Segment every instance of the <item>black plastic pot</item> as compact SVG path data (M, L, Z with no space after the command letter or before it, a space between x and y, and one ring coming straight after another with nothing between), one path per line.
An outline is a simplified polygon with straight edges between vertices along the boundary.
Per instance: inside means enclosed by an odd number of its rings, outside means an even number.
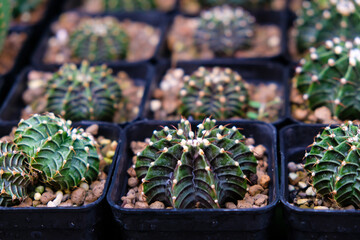
M85 206L75 207L39 208L32 207L24 208L0 207L0 239L93 239L100 239L106 235L106 225L110 225L111 215L110 209L106 203L105 197L118 156L119 149L121 144L119 144L114 157L113 162L110 166L103 194L99 199L92 203ZM98 122L83 121L74 124L74 128L80 126L85 128L95 123L99 125L99 134L105 137L116 141L120 141L120 137L122 132L120 128L114 124ZM0 122L0 132L1 136L8 135L11 131L12 127L16 126L16 122Z
M33 68L29 67L23 70L17 79L8 96L5 100L3 105L0 110L0 119L8 121L13 120L18 120L21 114L21 110L26 106L23 100L22 95L27 88L27 84L28 80L27 78L29 71L34 70L55 72L58 68L57 69L54 65L51 69L47 67L47 71L41 68ZM139 111L138 115L134 120L139 119L142 114L145 103L145 97L149 88L150 83L155 71L153 67L149 64L128 64L127 66L115 65L109 65L109 67L113 69L115 75L118 71L125 71L134 81L136 85L144 85L144 91L141 102L139 107ZM127 124L125 123L121 123L122 125Z
M289 115L289 106L288 101L289 97L288 88L288 73L283 65L275 62L265 61L255 61L232 59L215 59L213 60L205 60L183 61L178 62L175 67L183 69L186 75L190 75L201 66L210 67L220 66L221 67L228 67L238 72L247 82L257 84L264 83L266 84L275 83L278 87L281 93L280 96L283 102L282 107L279 112L278 119L272 123L277 127L285 126ZM167 71L172 67L170 62L164 60L158 63L155 78L150 87L149 94L147 97L147 101L145 105L143 118L153 119L154 115L150 108L150 100L153 99L153 93L155 89L159 87L162 80Z
M293 161L297 163L301 163L306 149L309 151L308 146L312 143L314 138L327 125L292 125L281 129L279 137L280 137L281 165L281 201L284 207L284 216L290 227L290 232L289 239L296 239L294 240L307 239L358 239L360 232L360 212L357 210L322 210L304 209L291 205L289 196L288 185L288 176L289 172L287 166L288 162Z
M132 21L145 23L157 28L160 29L160 37L159 42L155 50L154 55L150 58L134 62L129 62L125 60L119 60L104 62L109 65L129 65L141 63L146 63L153 62L160 58L163 54L165 50L165 38L168 27L168 16L165 14L151 12L133 13L124 12L122 13L116 13L93 14L89 14L82 12L75 12L81 16L90 16L94 17L107 16L112 16L116 18L120 21L128 19ZM44 69L50 69L55 67L59 67L59 64L48 64L44 63L43 59L48 46L48 39L54 35L49 26L49 28L45 31L40 42L32 58L32 65ZM57 18L52 21L51 25L59 19Z
M254 137L256 144L263 144L267 149L269 167L268 168L268 173L271 178L269 189L269 205L262 208L254 209L188 209L184 210L180 209L165 210L145 209L126 209L121 207L122 202L121 197L127 194L127 184L128 180L127 169L131 166L133 153L130 148L131 141L142 141L147 137L151 137L153 130L159 130L163 126L177 125L177 122L152 121L143 121L128 125L122 137L123 147L121 151L121 159L117 163L107 199L112 209L113 214L116 221L125 236L129 239L185 239L185 237L192 239L266 239L269 225L278 199L276 148L276 132L274 127L269 124L260 122L236 121L218 122L218 124L228 124L242 128L241 132L247 137ZM195 129L199 121L191 123Z

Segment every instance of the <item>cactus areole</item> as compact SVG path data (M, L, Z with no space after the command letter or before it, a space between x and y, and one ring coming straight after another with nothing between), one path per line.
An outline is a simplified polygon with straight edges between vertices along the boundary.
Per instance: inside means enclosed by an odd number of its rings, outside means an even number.
M314 187L317 191L317 193L326 196L335 201L339 206L344 207L351 205L357 208L360 208L360 174L359 170L360 164L360 143L359 139L360 133L360 128L350 121L347 123L335 128L326 127L321 134L319 133L312 144L310 152L306 153L304 158L305 162L305 167L309 172Z
M243 142L244 137L236 127L229 128L225 126L215 126L216 121L208 118L197 126L197 132L193 131L188 120L182 119L177 128L172 129L165 127L160 131L154 131L150 143L143 151L138 153L135 168L137 176L142 182L143 192L149 205L155 201L161 201L167 206L178 208L217 208L224 206L225 202L241 200L247 191L247 176L256 173L256 160L253 154Z

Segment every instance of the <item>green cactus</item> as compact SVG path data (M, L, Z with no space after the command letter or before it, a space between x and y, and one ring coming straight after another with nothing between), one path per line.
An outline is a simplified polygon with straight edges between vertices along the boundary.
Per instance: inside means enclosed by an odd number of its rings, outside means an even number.
M151 10L156 8L156 5L155 0L103 0L103 5L105 10L110 11L120 11L118 10L127 11L146 10Z
M16 146L14 144L6 142L0 142L0 206L4 206L11 205L24 199L27 195L26 189L30 182L30 175L27 166L27 160L26 156L22 153L16 150Z
M246 175L256 173L256 159L247 146L242 143L244 137L236 127L228 128L224 126L215 126L216 121L208 118L197 126L199 132L192 131L191 126L188 120L182 119L177 128L171 129L165 127L160 131L154 131L149 145L143 151L138 153L135 169L138 178L142 180L143 192L149 205L155 201L161 201L167 206L178 208L218 208L229 201L236 201L242 199L246 193L247 185Z
M23 14L24 14L28 13L33 10L43 2L43 0L10 0L12 5L12 16L15 18Z
M342 120L350 120L359 119L360 113L360 95L359 97L360 85L359 75L360 67L360 38L356 38L353 42L347 41L348 42L341 41L338 37L332 40L328 40L324 44L317 48L311 48L309 53L300 61L300 65L296 69L295 79L297 88L312 110L322 106L328 107L331 111L333 115Z
M10 4L10 0L2 0L4 1L0 2L0 52L1 52L6 38L8 33L9 23L11 18L10 15L11 11Z
M360 164L360 144L359 139L360 131L359 126L355 126L350 120L348 123L332 129L330 127L326 127L321 134L319 133L316 137L312 145L310 152L306 153L304 158L305 162L305 167L309 172L313 181L313 185L317 191L317 193L335 200L339 206L344 206L352 205L359 209L360 205L360 174L359 170Z
M104 65L100 66L89 66L89 62L83 61L78 69L75 64L64 64L58 72L54 73L47 85L47 105L46 110L74 121L87 120L91 120L112 121L114 114L121 99L121 89L113 76L111 75L112 71Z
M269 6L271 2L271 0L199 0L200 5L203 7L213 7L222 5L227 4L233 6L247 8L256 8L260 7Z
M335 1L327 0L323 0L319 1L303 1L301 12L296 22L297 26L297 50L301 53L307 50L307 49L324 41L335 37L339 37L344 40L348 39L353 39L359 35L360 31L360 10L359 1L353 0L339 0Z
M233 71L229 68L214 67L210 69L206 69L205 67L200 67L190 76L184 76L184 88L180 91L181 99L181 105L179 109L179 114L185 117L193 116L196 119L202 119L207 116L212 116L216 119L221 120L228 119L232 117L245 117L245 113L249 99L248 100L247 84L243 81L241 76L237 72Z
M232 57L238 50L250 48L254 33L254 26L255 18L246 11L241 8L233 8L227 5L216 7L202 12L199 23L194 35L194 40L195 46L199 49L208 48L213 51L216 56L221 57Z
M106 16L108 17L86 18L82 19L74 31L70 35L69 46L72 52L73 56L82 60L88 60L92 62L99 62L123 59L125 59L127 55L129 41L129 37L115 17Z

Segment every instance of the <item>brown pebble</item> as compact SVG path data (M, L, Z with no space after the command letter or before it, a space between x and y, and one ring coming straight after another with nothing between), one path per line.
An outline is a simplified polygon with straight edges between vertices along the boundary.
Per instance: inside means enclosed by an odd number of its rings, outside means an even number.
M150 204L150 208L153 209L164 209L165 207L164 203L163 203L159 201L155 201L154 203Z
M93 134L91 135L96 135L98 134L99 126L96 124L94 124L92 125L85 129L87 130L84 130L88 133Z
M356 208L352 205L350 205L346 207L343 208L346 210L353 210Z
M47 207L47 205L41 204L37 205L36 207L42 208L43 207Z
M106 180L107 176L107 174L106 173L102 171L101 173L100 171L100 175L98 177L99 180Z
M130 189L127 194L127 197L130 199L134 199L136 196L136 192L132 189Z
M128 174L132 177L136 177L136 172L134 168L132 167L130 167L127 171Z
M244 199L242 199L251 205L255 204L254 203L254 197L249 195L249 193L246 193Z
M229 209L235 209L237 206L232 202L226 202L225 205L226 208Z
M90 203L94 202L98 199L94 194L92 191L88 191L86 194L85 201L86 203Z
M34 208L35 207L41 203L39 200L34 200L32 204L33 204Z
M249 146L250 145L254 145L255 144L255 140L252 138L248 138L245 140L245 144Z
M71 199L72 203L78 206L80 206L84 203L85 197L85 190L82 188L78 188L72 192L71 195Z
M263 189L265 190L261 192L261 194L268 195L269 193L269 189L267 188L268 189Z
M327 122L331 120L331 112L327 107L323 106L324 107L320 107L316 109L315 108L314 114L316 118L320 120L320 122Z
M266 195L261 194L257 194L255 197L255 204L259 206L263 205L264 203L265 205L268 198L268 196Z
M267 188L269 186L270 178L268 175L262 175L259 181L260 185L264 188Z
M266 150L266 148L262 145L257 145L254 149L253 151L256 158L259 159L263 158L264 154Z
M59 204L59 207L69 207L73 206L73 204L71 200L69 198L68 200Z
M50 192L51 191L46 191L48 192L45 192L41 195L40 202L45 205L50 201L54 199L55 199L56 195L55 194Z
M297 109L294 110L293 114L294 118L301 121L306 119L306 118L308 114L308 110L302 109L297 108Z
M128 183L129 187L133 187L137 186L139 182L137 177L131 177L128 179Z
M17 206L15 207L29 207L33 206L33 202L31 198L29 197L28 197Z
M253 185L255 186L251 186L249 190L249 194L252 196L254 196L259 193L260 193L264 190L262 186L258 185Z
M134 208L135 207L134 204L130 203L128 203L124 205L124 208Z
M145 208L149 208L149 204L148 206L147 202L136 202L135 204L135 208L140 208L144 209Z
M248 202L244 200L238 200L237 204L237 208L252 208L252 204L251 204Z
M101 181L103 182L100 182L94 186L93 185L92 191L97 198L99 198L103 193L104 188L105 184L105 181Z

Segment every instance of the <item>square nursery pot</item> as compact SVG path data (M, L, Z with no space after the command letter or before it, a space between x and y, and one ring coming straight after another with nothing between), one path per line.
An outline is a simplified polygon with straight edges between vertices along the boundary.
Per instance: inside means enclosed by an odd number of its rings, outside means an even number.
M288 178L289 171L287 166L288 162L292 161L296 163L301 163L305 153L305 150L310 151L309 145L314 141L314 137L326 127L326 125L314 124L310 125L291 125L281 129L280 134L281 170L281 201L283 205L284 217L290 226L289 239L294 239L298 240L303 239L358 239L360 232L360 212L357 210L322 210L304 209L291 205L289 201Z
M150 58L137 61L130 62L125 60L117 60L102 62L97 63L104 63L108 65L116 64L119 65L124 65L138 63L145 63L154 62L164 54L165 48L165 37L167 32L168 26L168 17L166 14L154 12L154 11L137 13L138 12L119 12L96 14L90 14L78 11L69 11L63 13L70 13L72 12L77 14L81 17L99 17L110 16L115 17L119 22L123 21L127 19L136 22L140 22L148 24L160 30L159 42L156 47L154 53ZM46 51L48 47L48 42L49 38L54 36L54 33L51 29L51 25L58 21L59 16L51 21L50 26L45 30L33 55L31 60L33 65L37 67L45 68L50 68L59 67L60 64L55 63L51 64L46 63L43 61Z
M85 206L75 207L61 207L49 208L23 207L19 208L7 207L0 207L0 231L1 239L61 239L96 239L100 239L100 236L104 237L106 233L106 225L110 225L111 213L109 208L106 202L105 197L111 178L114 166L117 160L120 147L120 137L122 132L120 128L114 124L98 122L84 121L75 123L74 127L81 127L85 128L93 124L99 124L99 134L105 137L119 142L113 161L109 168L105 186L103 194L94 202ZM11 132L12 127L16 126L16 122L1 122L1 137Z
M267 56L249 57L242 57L239 59L246 59L269 60L273 60L282 62L286 64L289 58L288 45L288 34L287 34L289 26L290 25L287 11L281 11L259 10L248 10L250 14L255 17L255 23L261 26L273 25L277 27L280 31L280 42L279 53L274 55ZM172 17L169 28L170 29L173 24L176 17L181 16L187 18L198 18L201 14L186 14L178 13ZM166 53L172 55L172 51L167 44ZM226 59L227 57L213 57L215 58ZM202 60L199 58L195 58L191 60ZM228 58L232 59L236 59L236 57L228 57Z
M219 122L216 124L228 124L242 128L241 132L247 137L253 137L256 144L262 144L266 147L268 155L268 174L271 178L269 189L269 204L263 208L240 209L165 209L158 210L154 209L126 209L121 206L122 202L121 197L126 195L128 178L127 170L132 164L132 152L130 148L131 141L143 141L146 137L151 137L153 130L160 130L162 126L167 126L175 125L179 122L149 121L144 120L130 125L128 125L122 137L122 142L121 159L117 163L109 192L107 196L107 200L111 206L114 217L123 234L130 239L185 239L185 237L192 239L232 239L236 238L247 239L266 239L271 218L278 200L276 148L276 132L274 127L269 124L260 122L236 121ZM200 121L191 122L194 129Z
M11 121L20 119L21 114L21 110L25 107L25 104L22 95L28 87L28 73L32 70L42 71L47 72L54 72L58 70L57 66L53 66L46 68L37 68L29 67L23 70L18 76L2 106L0 109L0 120ZM120 71L125 71L129 76L134 81L136 85L144 86L144 90L139 107L139 112L136 118L131 120L132 121L139 119L142 114L145 103L145 96L147 96L147 93L150 83L155 71L152 65L144 63L145 64L135 64L120 65L116 64L108 65L109 68L113 69L115 75ZM125 125L129 122L123 122L119 124Z
M288 88L288 73L283 65L277 62L257 60L223 59L215 59L211 60L204 60L182 61L177 62L174 68L180 68L184 70L185 75L190 75L201 66L208 67L213 67L217 66L222 67L228 67L239 73L248 83L257 84L265 83L266 84L275 83L279 89L282 105L277 120L271 123L278 128L285 125L287 123L289 114L289 106L288 101L289 97ZM154 119L154 114L150 109L150 102L153 98L154 90L159 87L163 78L166 73L172 66L169 61L162 60L157 64L155 77L151 84L144 109L144 113L143 117L149 119Z

